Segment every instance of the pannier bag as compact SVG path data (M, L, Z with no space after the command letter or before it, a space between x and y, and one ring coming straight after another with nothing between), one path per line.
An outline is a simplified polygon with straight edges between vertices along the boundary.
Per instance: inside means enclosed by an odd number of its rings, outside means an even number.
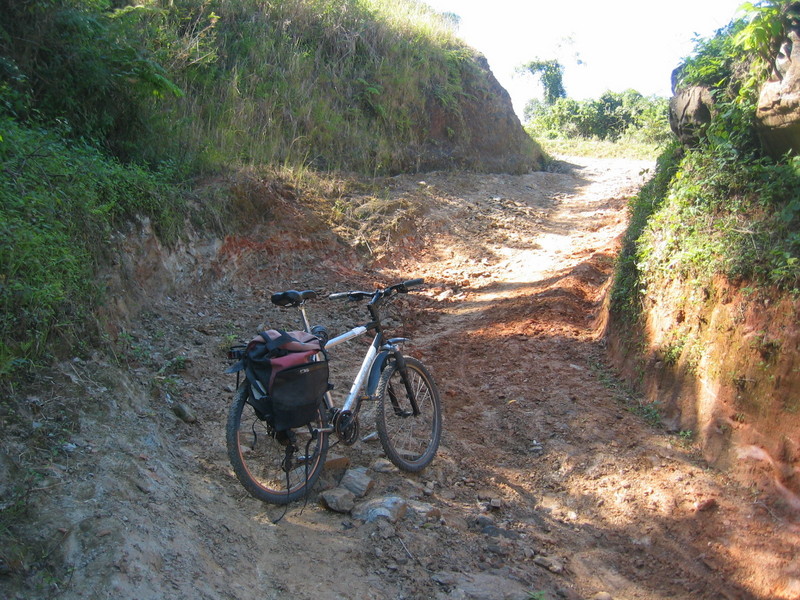
M244 353L245 373L251 385L250 403L259 417L269 422L277 432L306 425L315 419L320 401L327 390L329 372L327 360L314 360L315 355L322 351L322 343L314 335L301 331L288 332L276 330L268 330L261 333L250 341Z

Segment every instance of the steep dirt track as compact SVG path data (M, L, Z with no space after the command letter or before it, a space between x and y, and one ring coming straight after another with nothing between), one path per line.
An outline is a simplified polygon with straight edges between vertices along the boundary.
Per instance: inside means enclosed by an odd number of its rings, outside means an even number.
M529 245L495 245L487 254L505 258L479 275L480 286L471 287L461 300L450 305L440 323L453 361L464 364L464 375L449 392L455 402L447 404L450 430L460 436L450 447L461 445L456 454L471 458L472 479L485 483L504 499L503 518L531 538L540 540L564 562L568 588L584 599L608 592L613 598L797 598L800 593L795 560L798 544L796 515L779 515L766 500L740 489L717 473L707 471L685 435L668 436L648 425L658 420L652 407L641 405L605 367L600 306L623 224L624 202L637 178L637 165L573 159L572 168L553 182L538 174L537 191L549 190L555 202L522 233ZM479 201L486 193L467 196Z
M288 199L275 199L272 222L249 235L210 249L208 262L197 250L186 288L154 302L126 335L125 370L98 361L65 363L61 369L72 388L58 391L96 399L96 408L84 411L72 447L45 484L58 487L58 499L37 499L38 525L51 542L52 569L62 598L163 598L530 599L771 599L800 597L799 532L789 517L704 466L687 436L669 435L648 423L656 414L636 401L605 365L602 307L629 198L643 181L644 163L565 158L550 172L514 177L439 173L391 180L391 195L425 203L413 226L395 241L404 253L371 270ZM334 460L306 506L292 505L278 525L272 523L284 511L249 498L232 475L224 448L224 423L234 381L223 373L222 347L234 336L250 336L265 322L278 327L297 328L293 314L268 306L271 291L303 287L332 292L424 275L430 287L402 303L405 333L415 341L406 350L431 366L445 405L445 431L439 456L427 471L412 476L387 467L374 440L331 449ZM367 467L374 484L364 500L396 495L412 505L401 520L366 522L321 507L318 491L335 485L345 468ZM321 300L310 307L312 317L338 331L360 320L359 309ZM333 355L338 380L361 346ZM18 597L48 597L54 590L42 582L35 591L29 585ZM187 424L172 413L183 402L198 420Z

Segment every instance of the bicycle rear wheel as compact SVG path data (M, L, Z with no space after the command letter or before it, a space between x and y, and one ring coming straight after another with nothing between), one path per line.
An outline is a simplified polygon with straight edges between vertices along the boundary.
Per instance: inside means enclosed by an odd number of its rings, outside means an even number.
M301 498L313 487L323 470L328 447L327 433L320 431L325 425L324 413L321 405L316 420L309 425L284 432L276 432L264 421L258 418L253 407L247 401L250 391L249 384L245 381L237 391L229 411L226 430L227 450L234 473L247 492L259 500L275 504L286 504Z
M432 461L439 445L442 429L442 414L441 403L437 388L431 375L421 362L413 358L405 357L409 384L414 393L419 411L418 415L414 415L410 398L400 372L395 362L391 362L384 370L378 385L378 404L376 418L376 426L381 443L388 458L401 470L412 472L420 471Z

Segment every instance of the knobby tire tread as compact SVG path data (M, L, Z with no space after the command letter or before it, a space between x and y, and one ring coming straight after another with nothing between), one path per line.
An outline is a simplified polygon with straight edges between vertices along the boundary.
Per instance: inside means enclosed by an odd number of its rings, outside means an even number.
M376 418L376 427L382 447L390 461L400 469L407 472L418 472L430 464L436 454L440 441L442 429L442 412L440 396L433 378L425 366L419 361L410 357L405 357L406 365L413 385L417 391L419 406L421 413L418 417L410 416L398 416L397 412L410 411L411 406L396 363L392 362L385 368L378 385L378 404ZM407 448L399 448L401 443Z

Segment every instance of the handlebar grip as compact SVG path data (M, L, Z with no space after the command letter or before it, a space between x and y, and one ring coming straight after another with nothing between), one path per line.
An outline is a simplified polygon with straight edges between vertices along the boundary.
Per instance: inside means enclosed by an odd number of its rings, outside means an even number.
M404 287L408 287L420 285L424 283L424 278L418 278L414 279L408 280L403 283Z

